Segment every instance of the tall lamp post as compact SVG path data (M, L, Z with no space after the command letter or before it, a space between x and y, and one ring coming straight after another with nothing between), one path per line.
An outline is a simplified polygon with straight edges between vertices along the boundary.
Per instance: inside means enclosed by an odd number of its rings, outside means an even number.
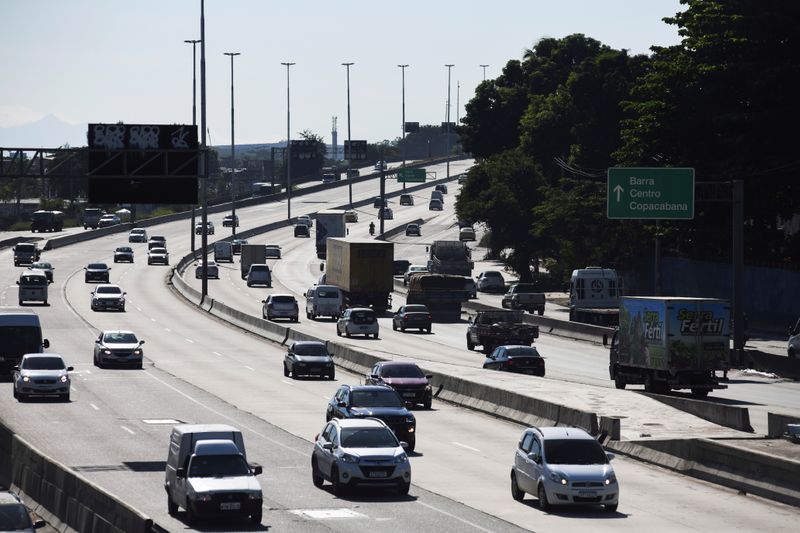
M231 191L232 203L232 235L236 236L236 192L235 169L235 153L234 130L234 57L241 54L238 52L226 52L223 54L230 57L231 73Z
M349 196L349 209L353 208L352 190L351 171L352 152L351 135L351 124L350 101L350 75L349 77L350 67L355 63L351 62L342 63L342 65L346 67L347 77L347 115L348 143L349 147L347 176Z
M291 152L290 129L290 67L296 63L290 62L281 62L282 65L286 66L287 74L287 148L286 152L287 156L287 220L291 221Z
M402 147L401 151L402 153L402 168L405 168L406 161L405 152L405 136L406 132L405 123L405 69L410 65L406 64L399 64L398 67L401 68L402 76L402 143L401 141ZM403 188L405 191L406 185L405 180L403 183Z
M205 229L207 224L207 193L208 171L208 151L206 141L207 124L206 117L206 80L205 57L205 34L204 11L204 0L201 0L200 36L201 52L201 147L201 159L202 196L203 206L201 218L203 229L201 236L202 255L203 259L201 273L201 304L208 293L208 288L207 265L206 257L208 240Z
M483 71L483 81L487 80L486 79L486 68L490 65L486 64L481 64L480 67L482 67Z
M448 77L447 100L446 125L446 144L447 148L446 159L446 176L449 180L450 174L450 109L451 105L450 94L451 69L455 64L447 64L445 65L448 69Z
M192 119L192 125L196 127L196 90L197 86L196 81L196 46L201 40L184 40L185 43L192 44L193 54L193 92ZM192 207L190 239L191 239L191 248L194 253L195 250L195 234L194 230L195 224L195 215L196 207L193 203Z

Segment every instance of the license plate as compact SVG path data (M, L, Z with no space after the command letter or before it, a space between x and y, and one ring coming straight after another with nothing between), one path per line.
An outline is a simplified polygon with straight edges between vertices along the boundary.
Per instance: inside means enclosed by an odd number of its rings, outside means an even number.
M224 502L220 503L220 510L238 510L242 507L241 506L240 502Z
M597 493L594 491L578 491L578 494L583 497L593 497L597 496Z
M369 477L372 478L383 478L387 477L387 472L383 471L373 471L369 473Z
M414 397L415 395L415 393L411 392L405 392L401 394L403 395L401 396L406 397Z

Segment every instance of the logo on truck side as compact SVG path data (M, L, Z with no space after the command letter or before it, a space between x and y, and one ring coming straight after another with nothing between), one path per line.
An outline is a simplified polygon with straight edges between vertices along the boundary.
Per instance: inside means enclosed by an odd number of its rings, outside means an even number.
M677 316L680 326L680 330L681 334L690 334L694 335L698 334L713 335L723 335L725 319L722 317L715 318L713 311L708 310L704 311L698 311L690 309L679 309Z

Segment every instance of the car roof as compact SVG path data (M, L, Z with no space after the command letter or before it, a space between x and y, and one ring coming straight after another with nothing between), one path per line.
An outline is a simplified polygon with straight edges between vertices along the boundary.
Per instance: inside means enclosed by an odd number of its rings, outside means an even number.
M99 284L94 287L96 288L111 287L122 288L117 284Z
M55 357L61 359L63 362L63 358L60 354L48 352L46 353L28 353L23 355L23 358L28 359L46 358L50 358Z
M333 418L331 421L343 428L358 428L381 427L386 427L382 421L374 418L355 418L343 419Z
M361 312L364 311L368 311L374 313L374 310L370 308L362 307L352 307L347 309L347 310L352 311L357 311Z
M283 293L277 293L269 295L268 294L268 298L279 297L289 297L294 298L294 295Z
M378 363L378 364L385 367L388 366L409 366L409 365L418 367L417 363L416 363L412 361L385 361Z
M533 430L539 432L545 440L551 439L566 440L596 440L584 430L576 427L542 427L538 428L534 427Z
M319 341L296 341L292 343L292 346L299 346L318 345L325 346L327 345L323 342Z
M363 391L384 390L390 390L394 391L395 390L387 385L376 384L374 385L343 385L352 391Z
M103 330L102 333L103 335L110 334L122 333L123 334L135 334L134 332L127 330Z

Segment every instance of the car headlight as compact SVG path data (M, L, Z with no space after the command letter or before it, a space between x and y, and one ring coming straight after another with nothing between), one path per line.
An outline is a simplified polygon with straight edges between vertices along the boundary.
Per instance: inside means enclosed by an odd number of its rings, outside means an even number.
M133 351L134 356L135 355L140 356L142 355L142 351L141 349L137 349Z
M196 501L203 502L209 502L212 500L212 496L209 494L198 494L196 500Z
M612 473L604 480L604 484L607 486L613 484L617 482L617 479L614 473Z
M252 492L248 494L248 499L251 501L260 500L264 499L261 492Z
M345 453L344 453L341 458L343 462L348 463L358 463L359 461L359 457L351 454Z
M428 383L425 387L425 391L431 391L432 389L431 385L429 384Z
M407 462L408 461L407 456L404 452L399 455L395 456L394 460L396 464L402 464Z
M60 381L63 383L65 383L69 381L69 380L68 376L64 375L60 377Z
M103 352L104 355L110 355L112 354L111 350L107 349L104 349Z
M30 382L30 377L28 376L23 376L22 379L22 381L28 383L26 382Z
M553 471L550 475L550 479L554 482L563 485L567 485L568 481L566 477L561 474L554 472Z

